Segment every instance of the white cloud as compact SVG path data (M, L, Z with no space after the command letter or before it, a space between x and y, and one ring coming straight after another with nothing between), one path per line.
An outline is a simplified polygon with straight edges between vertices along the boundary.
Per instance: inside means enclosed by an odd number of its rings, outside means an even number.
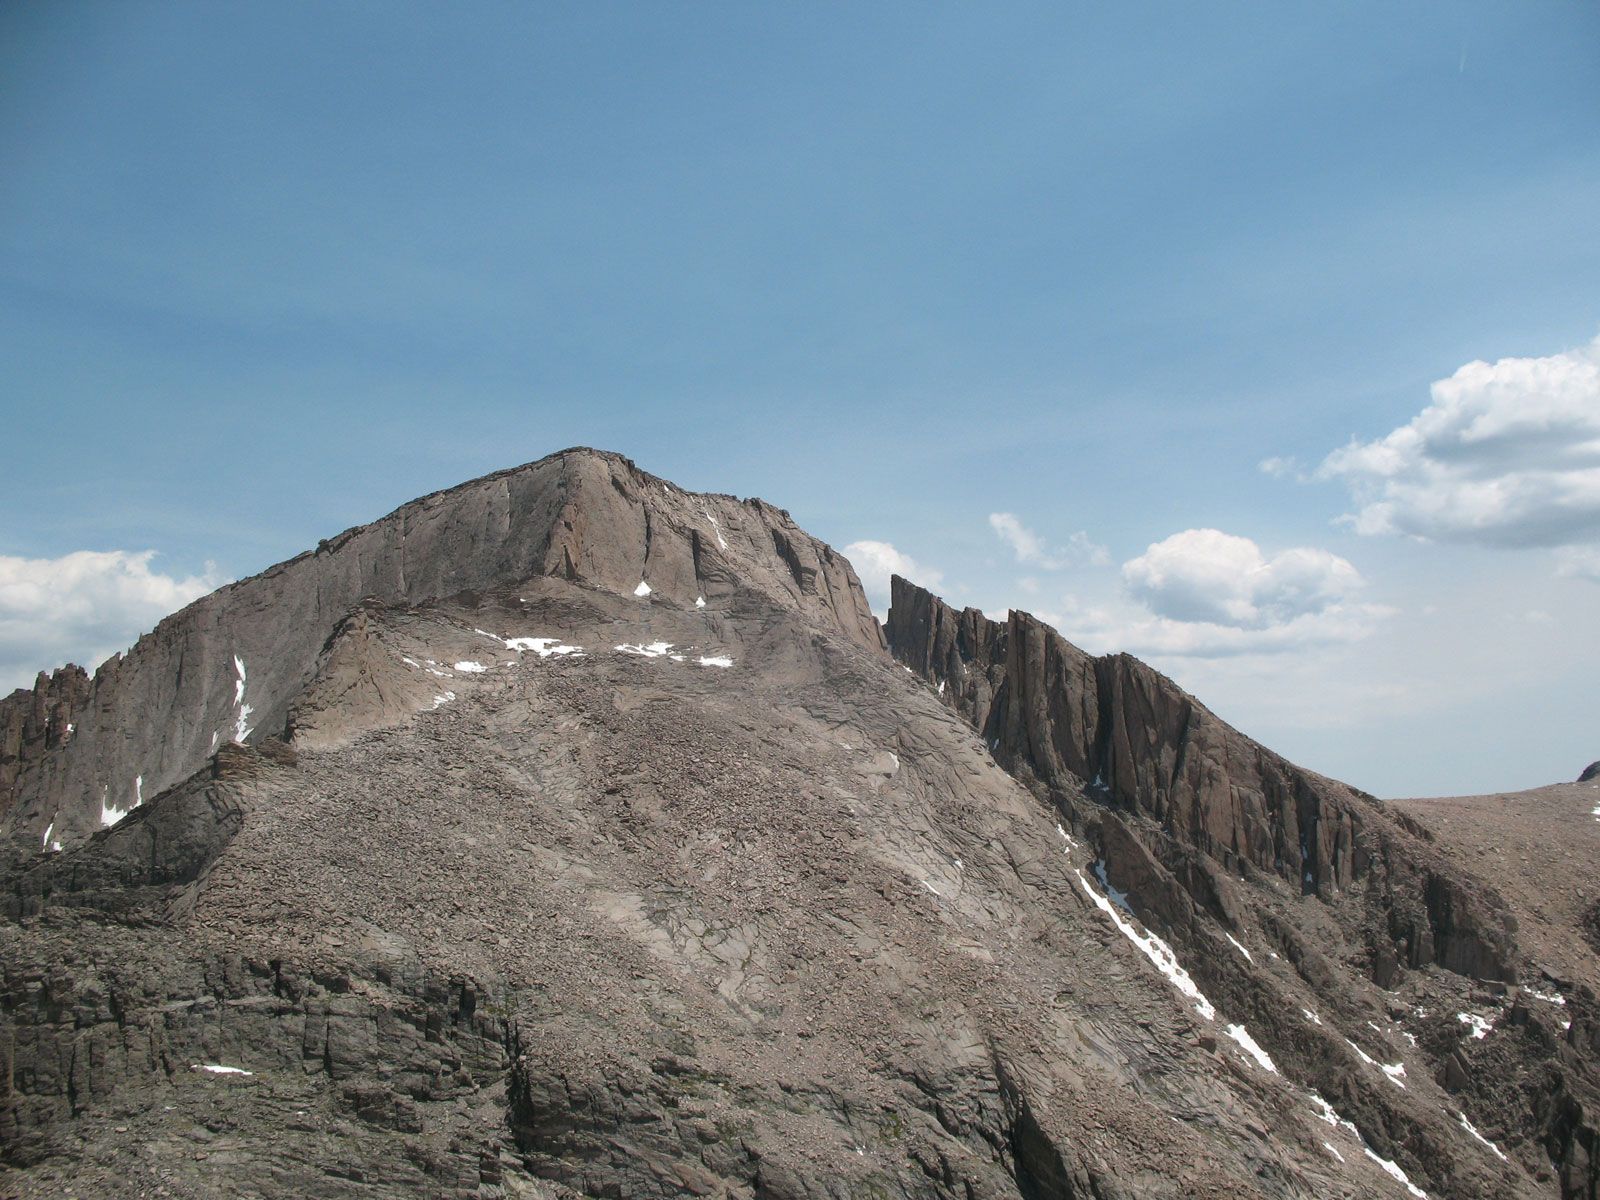
M1321 612L1303 614L1284 622L1258 627L1245 627L1210 621L1182 621L1152 614L1146 609L1114 604L1095 608L1075 609L1050 619L1069 639L1094 654L1124 652L1155 661L1179 659L1217 659L1259 655L1281 655L1323 647L1342 646L1368 638L1394 610L1379 605L1337 605Z
M1600 583L1600 549L1585 547L1565 547L1556 552L1556 571L1559 576L1570 578L1584 579Z
M1600 539L1600 340L1583 348L1547 357L1473 361L1431 387L1432 403L1407 424L1372 442L1353 441L1328 455L1316 472L1317 478L1342 480L1350 487L1358 509L1346 518L1362 534L1402 534L1429 539L1513 547L1573 545Z
M1086 532L1078 531L1069 536L1066 547L1052 548L1023 524L1013 513L990 513L988 520L995 533L1010 546L1018 562L1046 570L1059 570L1077 564L1104 566L1110 563L1107 549L1091 540Z
M91 669L115 652L125 648L165 616L223 583L210 568L204 575L179 578L150 570L155 551L77 551L52 560L0 556L0 688L31 686L36 673L72 661Z
M1254 541L1212 529L1194 529L1177 533L1153 545L1121 568L1126 597L1088 606L1066 596L1066 612L1046 616L1074 641L1097 653L1120 651L1157 658L1214 658L1282 653L1311 647L1348 644L1368 636L1391 610L1356 600L1365 583L1352 563L1321 549L1296 547L1268 557Z
M897 574L930 590L937 590L943 579L943 572L919 563L887 542L864 540L846 545L845 552L855 569L874 612L882 616L888 612L891 576Z
M1122 574L1129 591L1158 616L1186 623L1208 623L1252 630L1284 625L1300 618L1319 614L1345 603L1365 584L1353 564L1320 548L1292 548L1267 559L1254 541L1212 529L1190 529L1151 545L1144 554L1124 564Z
M1300 465L1297 459L1291 456L1274 456L1261 460L1258 464L1258 469L1263 473L1276 478L1293 477L1297 478L1301 477Z

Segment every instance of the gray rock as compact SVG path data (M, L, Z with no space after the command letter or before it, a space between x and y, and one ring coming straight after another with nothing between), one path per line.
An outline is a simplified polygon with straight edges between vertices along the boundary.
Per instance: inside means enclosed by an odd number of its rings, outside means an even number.
M684 493L613 455L576 450L420 500L180 612L94 678L60 672L0 707L9 774L0 875L0 1193L35 1196L900 1197L928 1200L1360 1197L1400 1194L1363 1145L1434 1194L1473 1198L1585 1194L1595 1157L1594 997L1575 985L1561 1010L1506 990L1532 969L1504 903L1414 820L1267 752L1136 660L1088 657L1030 616L997 624L897 582L887 646L848 563L764 502ZM1473 1039L1455 1012L1499 1007L1495 1035ZM1508 1151L1504 1163L1463 1131L1459 1111ZM1320 1121L1313 1090L1360 1131ZM47 823L64 832L60 853L40 848ZM1403 1089L1379 1067L1401 1061Z

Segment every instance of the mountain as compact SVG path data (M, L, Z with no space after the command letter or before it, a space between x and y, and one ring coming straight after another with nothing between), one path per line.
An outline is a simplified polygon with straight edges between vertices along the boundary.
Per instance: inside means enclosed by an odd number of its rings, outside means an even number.
M1385 803L1272 755L1137 659L1088 656L1026 613L999 624L898 579L881 628L846 560L765 502L685 492L614 454L577 449L421 499L179 612L92 677L69 666L0 702L0 1193L20 1196L885 1197L1137 1200L1146 1197L1593 1197L1596 1193L1597 887L1593 784L1570 784L1513 797Z

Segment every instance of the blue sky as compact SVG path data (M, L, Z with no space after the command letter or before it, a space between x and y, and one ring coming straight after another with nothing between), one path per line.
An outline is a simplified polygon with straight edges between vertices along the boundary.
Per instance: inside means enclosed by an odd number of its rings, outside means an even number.
M888 546L959 603L1040 610L1090 648L1140 651L1246 730L1301 761L1384 794L1490 790L1568 778L1600 753L1592 683L1600 674L1592 460L1541 471L1511 456L1471 468L1503 506L1488 512L1458 474L1473 417L1534 413L1544 448L1600 443L1600 392L1585 391L1600 315L1600 5L1584 3L1057 6L21 3L0 7L0 347L7 434L0 509L0 686L60 659L112 651L201 586L251 573L421 493L576 443L614 448L687 487L764 496L836 545ZM1352 441L1371 448L1432 409L1434 433L1386 458L1328 459ZM1476 360L1508 364L1441 396L1429 388Z

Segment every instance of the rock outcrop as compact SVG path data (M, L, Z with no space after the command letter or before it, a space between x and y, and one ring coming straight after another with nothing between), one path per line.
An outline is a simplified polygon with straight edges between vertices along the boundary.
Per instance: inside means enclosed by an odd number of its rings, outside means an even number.
M1178 946L1208 994L1229 996L1231 1008L1258 1013L1257 1038L1324 1093L1347 1097L1345 1106L1404 1139L1423 1160L1440 1153L1406 1107L1351 1093L1369 1059L1346 1034L1322 1039L1323 1021L1307 1032L1269 974L1248 967L1216 944L1216 933L1261 928L1327 1011L1337 1011L1372 983L1390 994L1428 994L1430 971L1444 971L1498 996L1530 966L1516 939L1517 922L1496 890L1439 850L1431 830L1365 794L1295 766L1232 729L1167 678L1127 655L1089 656L1027 613L1013 612L1000 624L971 609L960 612L897 576L886 631L894 658L931 683L942 700L980 732L999 762L1047 799L1094 842L1101 876L1138 915ZM1514 1108L1546 1147L1566 1197L1595 1195L1593 1112L1600 1076L1574 1019L1566 1036L1548 1014L1513 1004L1505 1027L1525 1031L1516 1054L1499 1041L1492 1056L1473 1038L1430 1035L1442 1082L1483 1114ZM1284 902L1285 892L1321 902L1316 908Z
M92 689L91 681L83 668L69 665L50 673L40 672L32 690L18 689L0 700L0 820L5 819L23 775L37 768L51 752L70 742L77 730L73 717L86 708Z
M632 596L641 604L724 610L744 591L779 600L821 629L879 651L883 638L849 562L797 527L787 513L761 501L683 492L615 454L577 448L413 501L380 520L321 542L317 549L212 593L165 620L126 653L102 665L91 682L72 666L0 703L0 839L20 847L37 845L46 827L66 845L102 827L102 813L126 811L195 772L222 743L285 734L291 701L310 683L328 637L362 600L415 605L536 576L553 576Z
M1274 756L1136 659L1088 656L1024 613L998 624L897 581L886 643L847 562L766 503L685 493L613 455L577 450L429 497L189 607L94 677L62 671L0 707L10 798L0 863L0 1193L19 1197L236 1194L331 1197L722 1197L726 1200L1355 1200L1420 1192L1468 1200L1594 1195L1597 1160L1594 993L1529 958L1504 899L1470 870L1449 831Z
M1582 783L1600 779L1600 761L1596 761L1585 768L1578 778L1577 782Z

